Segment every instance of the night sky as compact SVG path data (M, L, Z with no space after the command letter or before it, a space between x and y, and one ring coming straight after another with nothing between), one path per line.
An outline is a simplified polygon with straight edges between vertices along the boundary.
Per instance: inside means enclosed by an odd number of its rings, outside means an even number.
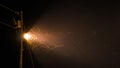
M38 1L32 0L28 1L20 0L16 1L12 0L1 0L0 3L1 4L5 5L14 10L18 11L23 10L24 20L25 31L28 33L32 34L32 39L27 41L25 41L24 62L25 68L32 68L30 58L29 60L30 55L27 55L26 45L30 46L32 54L35 67L36 68L120 68L120 22L119 17L120 13L120 6L118 1L89 1L67 0L42 0ZM11 68L12 66L17 68L19 60L18 59L19 46L15 46L19 44L19 40L17 32L13 29L9 29L9 28L2 25L0 25L1 35L1 45L1 50L2 58L6 59L0 62L6 62L2 64L8 65L10 63ZM15 15L11 15L8 11L4 12L0 9L3 14L1 12L0 20L4 21L9 24L11 24L11 18ZM13 60L15 61L11 62L9 62Z

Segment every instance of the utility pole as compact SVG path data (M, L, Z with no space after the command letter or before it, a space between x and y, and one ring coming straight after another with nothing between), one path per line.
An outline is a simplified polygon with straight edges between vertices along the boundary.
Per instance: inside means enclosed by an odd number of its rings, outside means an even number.
M20 15L20 22L18 21L19 22L18 27L20 27L20 44L21 42L20 49L20 63L19 67L22 68L23 68L23 12L21 10Z
M1 4L0 3L0 7L1 7L19 16L19 18L21 19L17 20L17 27L14 27L10 25L6 24L2 22L0 22L0 24L2 24L11 28L14 28L19 30L20 32L20 54L19 59L20 57L19 62L19 68L23 68L23 12L22 11L18 12L15 11Z

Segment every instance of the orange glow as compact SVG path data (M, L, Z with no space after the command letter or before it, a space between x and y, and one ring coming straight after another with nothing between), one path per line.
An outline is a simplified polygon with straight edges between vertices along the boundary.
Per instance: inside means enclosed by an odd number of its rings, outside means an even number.
M24 34L24 39L29 40L31 37L31 35L27 33Z

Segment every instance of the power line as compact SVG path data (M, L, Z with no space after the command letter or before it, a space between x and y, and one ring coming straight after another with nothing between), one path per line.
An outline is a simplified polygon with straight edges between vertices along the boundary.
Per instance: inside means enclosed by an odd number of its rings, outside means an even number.
M2 7L7 10L14 13L15 14L19 15L19 12L17 12L1 4L0 3L0 7Z
M1 21L0 20L0 24L1 24L13 29L17 29L15 27L5 23Z

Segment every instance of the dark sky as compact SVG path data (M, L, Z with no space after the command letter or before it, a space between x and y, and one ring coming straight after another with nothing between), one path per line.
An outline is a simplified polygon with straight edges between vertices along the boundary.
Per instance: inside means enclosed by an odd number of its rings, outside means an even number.
M120 68L120 64L119 66L120 60L120 32L120 25L119 20L120 10L119 8L120 6L118 1L87 1L67 0L53 0L27 1L17 0L19 1L7 0L2 0L0 3L5 5L15 10L20 11L18 10L23 10L24 16L24 23L27 31L29 32L33 32L37 38L37 43L35 39L33 44L31 44L32 49L34 57L35 57L40 65L41 68ZM11 40L10 36L14 36L13 34L9 34L5 37L8 38L8 36ZM13 46L13 51L15 47L16 46ZM18 43L14 43L14 45L16 44Z

